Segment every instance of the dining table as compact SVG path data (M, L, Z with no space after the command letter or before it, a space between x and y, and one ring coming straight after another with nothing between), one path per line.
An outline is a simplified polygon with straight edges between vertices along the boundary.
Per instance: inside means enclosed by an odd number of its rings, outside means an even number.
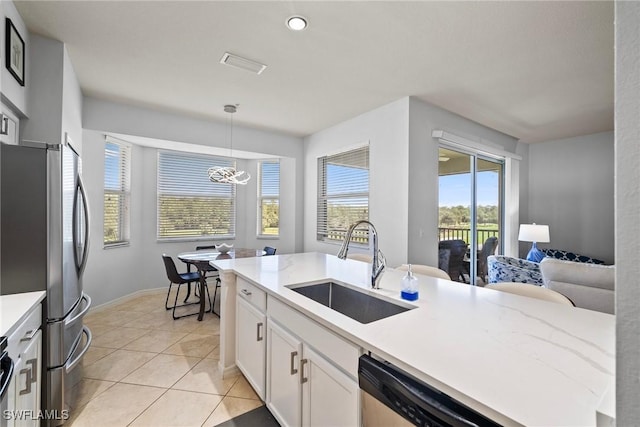
M225 253L214 250L204 250L179 253L177 257L188 265L193 265L199 273L200 277L199 283L200 303L198 318L199 322L203 319L206 305L205 297L206 275L207 271L211 271L210 261L228 259L257 257L265 255L265 251L261 249L239 248L234 248Z

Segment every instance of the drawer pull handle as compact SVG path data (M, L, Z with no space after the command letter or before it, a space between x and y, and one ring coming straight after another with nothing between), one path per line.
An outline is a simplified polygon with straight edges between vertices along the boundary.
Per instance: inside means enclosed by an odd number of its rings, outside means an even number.
M298 372L298 370L294 368L294 360L298 353L299 352L295 351L290 353L290 374L293 375L297 374Z
M257 341L262 341L263 339L263 335L262 337L261 331L263 324L262 322L261 322L257 324Z
M308 359L302 359L300 362L300 383L303 384L307 382L309 378L305 378L304 375L304 366L307 364L308 360Z
M20 390L19 395L26 395L31 393L31 384L37 382L37 359L30 359L25 362L30 365L30 368L21 369L19 374L25 374L26 378L25 379L26 384L24 390Z
M246 289L242 289L241 292L243 294L247 296L251 296L252 294L252 292L251 292Z
M23 338L20 339L20 342L29 341L35 336L39 329L35 329L28 331Z

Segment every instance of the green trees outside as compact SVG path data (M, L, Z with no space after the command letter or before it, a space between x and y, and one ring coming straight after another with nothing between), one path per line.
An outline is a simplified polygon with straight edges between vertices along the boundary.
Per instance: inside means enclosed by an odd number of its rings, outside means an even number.
M262 227L261 234L268 235L279 235L279 204L278 200L263 200L261 210L262 217L261 222Z
M105 244L114 243L118 242L120 239L119 221L120 199L119 195L115 194L104 194L104 224L103 228L104 234L103 238Z
M211 235L226 235L233 234L233 199L218 197L194 197L160 196L158 207L158 219L159 223L158 237L163 238L200 235L204 236Z
M459 206L439 206L439 226L447 228L469 228L470 221L470 207L458 205ZM487 228L495 227L497 229L499 222L499 213L498 206L488 205L479 205L476 211L478 225Z
M343 240L350 225L359 220L369 218L368 213L368 206L359 204L329 203L327 207L327 238L337 240ZM351 241L364 244L368 243L368 228L363 226L354 231Z

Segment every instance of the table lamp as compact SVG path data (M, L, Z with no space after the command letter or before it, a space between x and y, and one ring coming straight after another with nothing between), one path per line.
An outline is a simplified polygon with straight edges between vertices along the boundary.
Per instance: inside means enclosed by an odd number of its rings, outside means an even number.
M534 223L532 224L520 224L518 241L532 242L532 246L527 256L526 260L538 263L545 257L545 254L537 248L537 242L545 243L550 242L549 231L548 225L538 225Z

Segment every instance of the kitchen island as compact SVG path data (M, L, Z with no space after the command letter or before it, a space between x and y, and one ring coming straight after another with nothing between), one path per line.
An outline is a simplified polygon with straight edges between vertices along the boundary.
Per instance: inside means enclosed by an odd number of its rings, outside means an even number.
M220 366L224 373L234 371L236 361L236 282L249 283L267 295L266 306L285 306L359 348L361 353L371 352L484 415L504 425L596 425L596 408L602 410L602 397L615 385L615 316L419 275L420 299L409 304L416 308L367 324L360 323L293 291L287 286L331 280L341 282L388 299L400 300L400 283L405 272L388 269L382 276L379 290L370 290L370 264L319 253L296 254L211 262L221 273L222 283L220 345Z

